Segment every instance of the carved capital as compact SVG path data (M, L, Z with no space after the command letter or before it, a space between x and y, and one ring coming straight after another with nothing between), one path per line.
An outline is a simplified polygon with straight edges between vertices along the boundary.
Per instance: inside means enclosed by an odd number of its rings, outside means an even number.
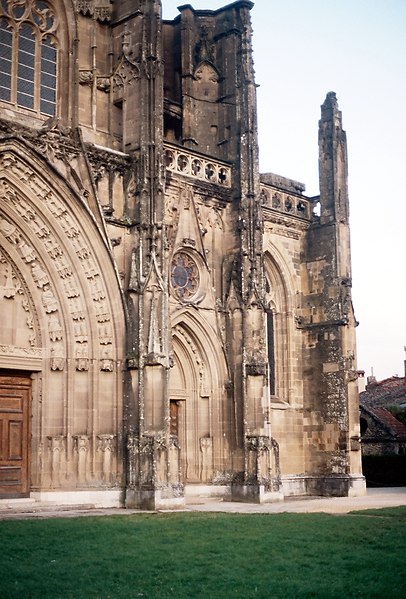
M265 363L250 363L246 365L246 373L247 375L256 376L266 376L267 372L267 364Z
M262 452L268 452L272 445L271 439L266 436L247 436L246 441L246 447L249 451Z
M90 70L80 70L79 73L79 84L84 85L88 85L92 84L94 79L92 70L88 69Z
M98 436L97 434L98 445L97 450L103 452L110 451L110 452L114 451L115 443L115 435L111 434L99 434Z
M88 436L86 435L75 435L73 436L74 444L74 450L79 453L79 452L83 452L87 453L89 451L90 445L90 440Z
M106 93L110 92L111 83L110 78L102 77L97 77L96 83L97 87L97 89Z
M48 446L51 452L62 452L65 450L66 444L66 437L62 435L57 435L55 436L49 436L47 437L48 441Z

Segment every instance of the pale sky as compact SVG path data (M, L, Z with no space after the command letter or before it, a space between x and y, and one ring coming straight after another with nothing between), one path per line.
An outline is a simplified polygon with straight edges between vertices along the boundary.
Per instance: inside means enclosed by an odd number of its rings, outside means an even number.
M353 299L356 317L360 324L357 330L358 367L369 375L372 368L378 380L397 374L403 376L406 341L406 311L402 302L406 297L406 180L406 97L406 0L257 0L252 11L254 60L258 90L258 109L260 164L261 173L269 171L306 183L306 195L318 194L318 123L321 105L328 91L335 91L343 114L343 126L347 133L349 164L349 184L353 277ZM164 18L171 19L178 15L177 7L188 2L162 0ZM190 3L196 9L216 9L229 3L212 0L196 0Z

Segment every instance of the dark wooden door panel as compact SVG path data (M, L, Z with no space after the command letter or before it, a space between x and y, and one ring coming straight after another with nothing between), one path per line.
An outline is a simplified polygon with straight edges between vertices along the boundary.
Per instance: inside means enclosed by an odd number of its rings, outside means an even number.
M14 468L5 466L6 467L0 467L0 488L3 484L4 487L11 487L17 485L21 485L22 480L21 479L22 469L19 467Z
M21 496L28 495L29 491L30 435L29 423L31 390L31 380L29 376L19 375L0 375L0 497Z
M24 437L24 423L19 421L10 421L9 423L8 438L9 442L8 451L8 460L23 460L23 444L25 440Z
M178 402L174 400L170 400L170 434L176 436L178 436L179 430L179 407Z

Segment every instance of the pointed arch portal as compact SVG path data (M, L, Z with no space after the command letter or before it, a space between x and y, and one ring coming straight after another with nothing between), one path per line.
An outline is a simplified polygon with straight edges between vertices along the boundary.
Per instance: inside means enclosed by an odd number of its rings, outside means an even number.
M171 433L177 433L180 449L182 475L185 483L204 484L212 482L215 477L219 477L229 456L229 446L231 419L230 411L224 386L225 374L225 362L220 348L209 334L209 325L200 322L186 313L172 328L175 366L171 369L169 383L169 396L171 408Z
M0 493L26 494L30 491L28 483L18 487L10 483L20 477L32 481L31 490L63 487L84 488L93 481L114 482L121 467L116 454L118 435L122 420L122 392L119 382L123 356L120 341L124 333L124 315L118 281L107 245L87 206L42 159L16 140L8 140L0 148L0 380L3 385L0 406L3 445L0 456ZM19 473L10 468L10 454L23 460ZM17 411L13 420L7 412L10 401ZM30 389L25 399L19 391L22 387ZM28 425L32 420L32 443Z

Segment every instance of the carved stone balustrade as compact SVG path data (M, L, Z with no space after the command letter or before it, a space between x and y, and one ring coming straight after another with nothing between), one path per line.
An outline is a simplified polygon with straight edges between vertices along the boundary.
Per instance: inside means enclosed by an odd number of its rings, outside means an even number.
M274 187L265 185L261 185L261 204L265 207L283 214L307 220L311 220L313 216L313 208L311 200L304 196L277 189Z
M199 180L218 185L225 188L231 188L231 167L226 163L213 160L172 145L164 144L165 158L165 165L168 170L178 174L185 175Z

